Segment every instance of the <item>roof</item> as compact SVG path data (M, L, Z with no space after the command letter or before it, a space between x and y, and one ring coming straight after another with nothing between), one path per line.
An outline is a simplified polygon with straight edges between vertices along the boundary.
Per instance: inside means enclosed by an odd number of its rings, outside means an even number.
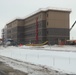
M25 20L23 19L18 18L20 19L15 19L8 23L7 25L9 25L11 23L16 22L14 21Z
M52 7L48 7L46 8L42 8L39 10L46 11L50 10L59 11L64 11L71 12L71 9L65 8L58 8Z
M70 13L71 11L71 9L65 8L58 8L52 7L49 7L45 8L41 8L34 12L28 15L23 19L17 18L19 19L15 19L8 23L7 25L17 20L23 20L28 18L36 14L41 12L54 11L59 11L66 12Z

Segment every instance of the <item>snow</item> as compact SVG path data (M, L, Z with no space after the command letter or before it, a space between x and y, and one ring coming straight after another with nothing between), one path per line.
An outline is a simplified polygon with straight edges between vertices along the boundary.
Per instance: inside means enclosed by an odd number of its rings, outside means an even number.
M49 68L53 68L53 69L61 71L72 74L76 74L76 47L74 46L56 46L58 45L51 46L45 45L47 46L39 46L41 47L35 46L37 47L29 46L16 47L12 47L14 46L4 48L0 48L0 55L8 57L22 61L27 62L28 62L39 65L46 66Z
M56 71L57 70L53 70L49 68L42 66L29 63L16 60L9 58L1 56L0 57L0 61L4 62L6 65L10 66L15 70L19 70L25 73L25 75L27 74L30 75L56 75L54 74L59 75L64 74L64 73Z

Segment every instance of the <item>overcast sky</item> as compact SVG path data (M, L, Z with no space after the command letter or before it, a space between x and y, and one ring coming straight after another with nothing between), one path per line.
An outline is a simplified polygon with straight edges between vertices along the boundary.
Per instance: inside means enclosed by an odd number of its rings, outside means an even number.
M39 9L40 8L52 7L61 8L68 8L72 10L71 14L70 15L70 26L73 24L76 19L76 0L0 0L0 38L2 34L1 35L3 27L8 23L13 20L17 18L26 18L24 17L35 11ZM71 35L71 39L76 39L76 24L73 29L72 29L70 33Z

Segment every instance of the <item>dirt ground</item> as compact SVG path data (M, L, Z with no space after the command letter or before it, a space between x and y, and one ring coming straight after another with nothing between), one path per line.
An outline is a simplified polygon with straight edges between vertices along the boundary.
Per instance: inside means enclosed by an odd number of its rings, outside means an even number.
M0 61L0 75L28 75L28 74L20 71L12 68L13 67L10 67L4 63Z

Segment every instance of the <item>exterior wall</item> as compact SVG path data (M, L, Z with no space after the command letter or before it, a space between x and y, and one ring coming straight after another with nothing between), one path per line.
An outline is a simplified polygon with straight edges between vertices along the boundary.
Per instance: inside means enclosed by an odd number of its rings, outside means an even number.
M8 34L7 35L8 39L12 39L19 44L20 43L24 43L24 20L17 19L11 22L12 23L7 24L7 29L8 27L7 32Z
M2 34L3 41L4 43L7 39L7 26L5 26L3 30L3 36Z
M38 37L39 41L38 39L39 42L37 43L43 43L41 42L49 41L49 44L58 44L59 40L65 40L69 39L69 12L63 11L54 11L48 10L50 11L42 12L38 13L30 17L25 20L25 39L26 43L30 43L31 41L31 43L36 41L36 19L38 16Z
M47 35L47 39L49 42L49 44L58 44L59 40L62 40L60 41L65 40L69 39L70 35L69 37L69 13L68 12L54 11L49 11L47 12L46 13L46 23Z
M8 24L7 25L7 32L8 34L7 35L8 39L12 39L17 42L17 24L18 24L17 20L16 20Z
M38 17L38 43L41 43L45 41L45 38L43 37L47 37L46 36L44 32L46 28L45 26L46 26L45 18L46 20L45 13L43 12L36 14L35 15L30 17L26 19L25 20L25 42L28 43L36 43L36 20Z
M60 28L48 28L47 31L47 39L49 42L49 44L58 44L60 39L60 41L64 41L68 39L69 39L69 33L68 29Z
M46 20L48 24L47 23L47 28L69 28L69 13L68 12L58 11L50 11L46 12L47 17L46 15Z
M66 11L54 10L47 10L45 11L41 11L34 14L24 19L17 19L13 21L8 24L7 25L7 31L8 35L7 33L8 38L10 38L14 40L19 44L21 43L25 44L32 43L36 43L36 27L38 23L38 43L42 43L48 41L50 45L51 44L59 44L57 43L61 40L62 41L69 39L70 35L69 37L69 17L70 11ZM38 17L38 21L37 19Z
M24 37L25 39L24 32L24 26L17 26L17 40L18 44L22 43L23 45L25 42Z

